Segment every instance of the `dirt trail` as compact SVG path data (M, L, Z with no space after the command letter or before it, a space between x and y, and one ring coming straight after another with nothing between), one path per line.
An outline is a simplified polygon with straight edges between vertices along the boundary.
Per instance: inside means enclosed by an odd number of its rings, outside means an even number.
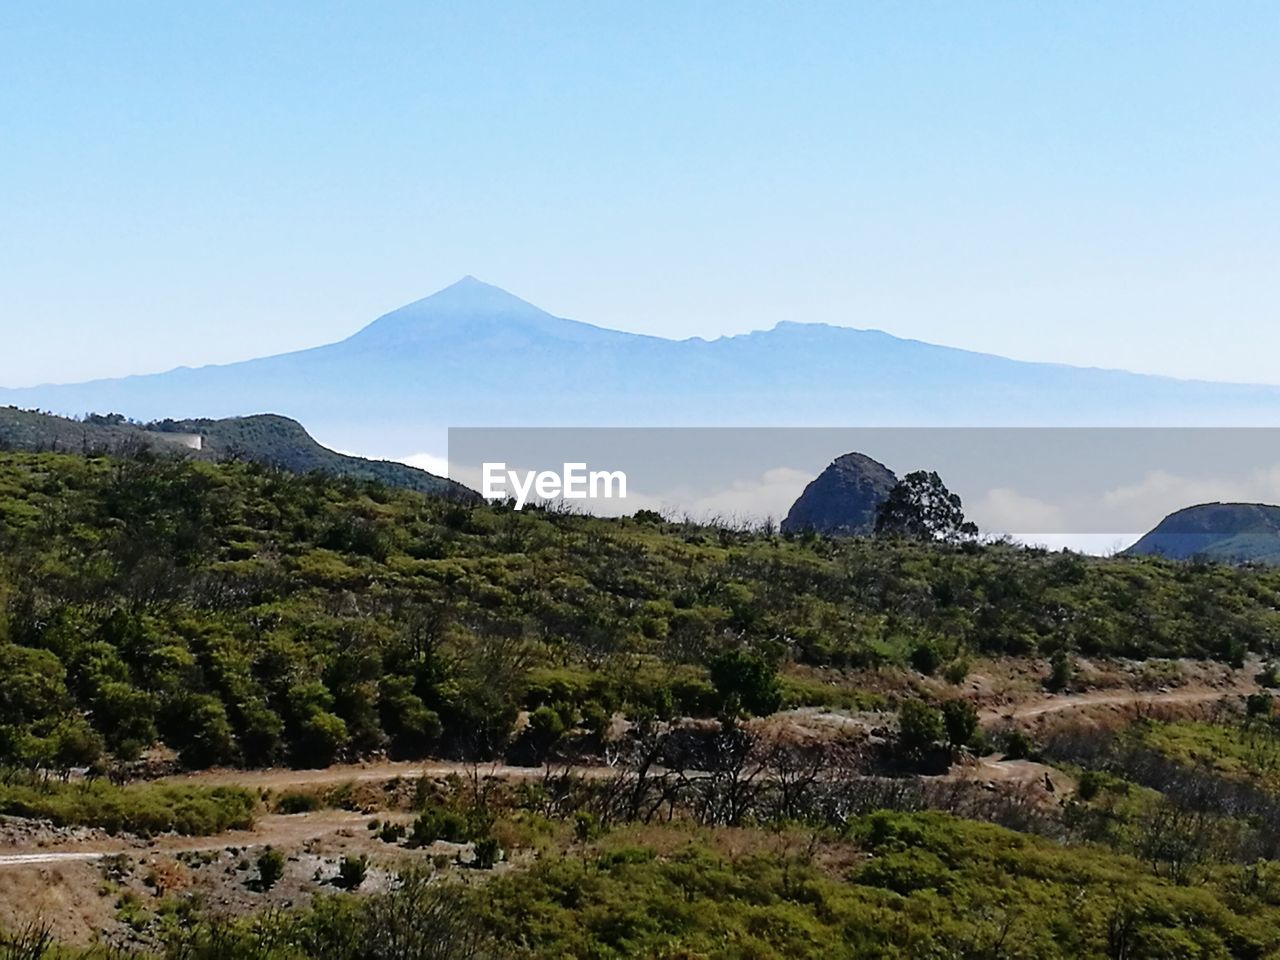
M241 786L249 789L264 790L329 786L350 782L379 782L398 778L411 779L457 776L467 780L473 777L509 780L536 780L565 770L565 765L523 767L504 764L439 761L425 762L374 761L357 764L342 764L320 769L305 769L273 768L262 770L213 769L163 778L155 782L209 786ZM607 776L616 771L608 767L574 766L575 776L594 777Z
M1165 705L1185 705L1212 702L1245 695L1258 690L1257 685L1251 681L1241 680L1237 685L1227 688L1175 690L1163 692L1137 691L1100 691L1047 697L1018 704L989 708L980 712L981 720L1026 719L1069 710L1108 706Z
M0 869L93 861L116 854L181 853L267 845L286 846L362 826L368 815L327 809L303 814L262 816L252 830L233 831L210 837L161 837L149 842L108 837L0 848ZM159 782L241 786L255 790L302 789L337 785L349 782L378 782L401 778L458 776L532 781L562 771L565 767L532 767L440 761L426 763L382 761L310 770L278 769L256 770L215 769L165 778ZM1063 695L1043 694L1018 703L985 708L979 712L982 721L1027 720L1075 709L1145 705L1201 704L1245 695L1259 689L1250 672L1238 671L1229 683L1212 687L1199 686L1161 691L1105 690ZM986 779L1020 779L1044 775L1042 770L1007 770L984 759L979 775ZM606 777L615 773L612 767L574 767L575 776ZM848 717L850 724L863 721Z
M204 837L163 836L149 842L132 839L107 837L63 842L34 847L14 848L0 853L0 868L32 866L92 861L121 854L136 856L221 850L227 847L290 846L340 831L361 828L369 818L364 814L334 810L321 810L310 813L290 815L264 815L250 830L236 830Z
M369 816L347 810L317 810L313 813L290 814L267 814L257 820L252 829L237 829L205 837L163 836L149 842L128 838L106 836L24 847L13 847L0 853L0 867L35 867L52 864L81 863L118 855L143 856L154 854L179 854L236 847L297 845L346 829L363 829Z

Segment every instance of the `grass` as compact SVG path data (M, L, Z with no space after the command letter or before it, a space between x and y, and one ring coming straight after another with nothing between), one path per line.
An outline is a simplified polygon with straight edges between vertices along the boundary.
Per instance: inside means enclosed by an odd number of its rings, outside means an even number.
M1269 723L1258 721L1228 725L1196 722L1147 723L1138 728L1137 734L1147 744L1171 759L1187 765L1208 767L1224 778L1250 783L1280 794L1280 737Z
M66 783L52 782L37 783L0 783L0 814L48 820L59 826L92 826L112 832L126 832L146 835L170 832L195 836L211 835L231 829L245 829L253 825L258 804L254 793L241 788L151 784L121 787L101 781Z
M855 711L877 710L886 708L886 701L884 695L861 688L854 683L840 678L839 671L830 671L831 677L826 677L800 667L793 667L779 676L783 708L814 707Z

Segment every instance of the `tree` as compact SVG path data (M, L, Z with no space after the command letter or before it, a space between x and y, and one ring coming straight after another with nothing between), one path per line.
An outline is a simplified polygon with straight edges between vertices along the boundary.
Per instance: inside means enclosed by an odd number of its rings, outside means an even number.
M781 704L782 696L775 667L758 654L742 650L733 650L720 655L711 662L709 669L712 682L720 698L722 709L733 713L735 707L750 714L766 716L776 712Z
M528 732L537 758L543 761L555 743L559 741L566 731L566 725L560 713L553 706L540 706L530 714L528 722Z
M391 738L393 752L397 758L415 758L425 755L441 735L443 727L439 715L428 707L412 690L413 680L406 676L386 675L379 682L379 706L383 727Z
M978 729L978 715L975 707L970 702L960 699L951 699L942 703L942 716L947 742L953 749L969 745Z
M496 838L489 836L477 840L474 846L474 854L472 865L477 869L488 870L493 868L502 857L502 850Z
M875 533L880 536L926 541L939 540L950 542L978 535L977 525L965 520L960 497L948 490L936 472L914 471L898 482L877 511Z
M1074 680L1075 672L1074 667L1066 650L1059 648L1052 653L1050 660L1050 674L1046 681L1047 688L1055 692L1060 692L1066 690Z
M927 676L931 676L935 673L942 662L942 654L936 644L931 641L927 641L916 645L912 650L909 658L912 666L921 673Z
M258 878L258 885L261 890L268 891L282 878L284 870L284 857L280 852L268 846L257 858Z
M180 754L183 764L190 768L200 768L233 761L236 751L232 729L222 704L215 696L207 694L196 694L184 699L182 712L185 720L183 735L185 740Z
M367 875L368 861L366 856L345 855L340 861L337 882L343 889L354 891L362 885Z
M907 700L899 709L898 745L902 753L909 757L918 758L944 736L943 713L921 700Z

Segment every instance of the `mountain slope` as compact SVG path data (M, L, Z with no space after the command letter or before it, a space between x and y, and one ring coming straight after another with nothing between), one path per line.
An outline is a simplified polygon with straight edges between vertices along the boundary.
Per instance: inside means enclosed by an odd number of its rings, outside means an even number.
M328 444L391 456L442 449L446 427L474 425L942 426L1095 425L1268 425L1280 422L1280 388L1206 383L1019 361L900 339L878 331L785 322L770 330L730 337L676 341L609 330L555 317L491 285L470 278L386 315L340 343L239 363L71 385L0 391L0 402L71 413L115 409L139 420L170 416L228 417L275 409L300 419Z
M81 421L9 407L0 409L0 450L92 454L149 449L202 460L223 461L236 459L268 464L299 474L319 472L338 477L378 481L401 489L471 500L478 497L462 485L408 465L344 455L321 446L294 420L273 414L221 419L167 420L146 424L130 423L117 416L93 416Z
M1125 552L1136 555L1158 555L1173 559L1201 558L1231 563L1256 562L1280 565L1280 506L1255 503L1209 503L1186 508L1170 515Z

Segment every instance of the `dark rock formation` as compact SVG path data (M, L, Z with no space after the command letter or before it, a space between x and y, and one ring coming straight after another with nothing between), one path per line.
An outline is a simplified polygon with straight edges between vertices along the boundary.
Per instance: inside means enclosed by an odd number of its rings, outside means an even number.
M874 530L877 511L897 482L895 474L881 463L857 452L851 452L835 459L814 481L810 482L791 508L781 527L784 532L801 532L809 530L829 535L846 536L870 535Z

